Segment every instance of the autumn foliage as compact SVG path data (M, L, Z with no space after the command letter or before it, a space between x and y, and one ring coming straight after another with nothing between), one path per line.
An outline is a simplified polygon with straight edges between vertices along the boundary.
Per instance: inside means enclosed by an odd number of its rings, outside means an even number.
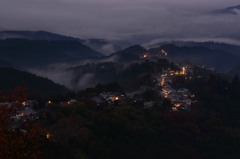
M0 109L0 158L3 159L38 159L41 153L41 147L44 143L46 139L45 136L46 132L39 124L32 122L26 122L20 126L16 127L16 123L10 118L15 114L15 110L14 107L10 108L6 106L1 106Z
M0 89L0 101L4 102L13 101L24 101L28 99L29 95L28 91L28 87L26 86L20 86L22 87L17 87L12 90L6 91L1 91Z

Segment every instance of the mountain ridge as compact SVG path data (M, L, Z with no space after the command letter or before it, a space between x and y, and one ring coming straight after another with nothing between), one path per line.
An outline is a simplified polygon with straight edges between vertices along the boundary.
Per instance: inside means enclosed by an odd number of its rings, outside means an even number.
M81 41L81 39L72 37L70 36L61 35L56 33L49 32L40 30L38 31L19 31L11 30L8 30L4 31L0 31L0 39L4 40L5 39L20 39L37 40L51 40L49 41L56 40L77 40Z
M222 72L227 72L234 67L240 62L240 58L228 52L221 50L216 49L212 49L201 46L191 46L193 47L185 46L177 46L173 44L167 44L169 45L164 45L160 47L159 46L159 50L164 50L169 53L168 54L168 58L176 62L177 61L183 62L186 61L190 61L195 64L206 65L215 67L217 71ZM149 51L151 52L151 48Z
M216 10L211 13L216 14L221 14L232 15L236 15L234 16L239 15L240 15L240 5L234 5L236 6L232 6L217 10Z
M16 39L6 39L4 40L0 40L0 59L1 59L12 64L13 65L26 67L41 66L47 66L45 65L61 62L72 59L73 58L79 58L94 57L103 56L103 55L85 45L78 41L74 40L56 40L52 41L44 40L38 40Z
M5 31L0 31L0 38L1 40L10 39L18 39L37 40L43 40L54 41L63 40L61 41L67 40L78 41L94 50L103 54L108 54L108 55L116 51L121 50L121 46L120 46L109 41L105 39L93 39L95 38L87 39L83 39L75 37L63 35L55 33L45 31L39 30L41 31L21 31L11 30L7 30Z
M29 91L32 93L37 93L43 96L46 96L60 94L64 94L68 92L69 90L65 87L61 85L57 84L50 80L49 79L38 76L25 71L18 70L14 68L10 67L0 67L0 77L1 75L0 82L0 90L2 91L6 91L11 90L15 88L20 86L24 86L28 87Z

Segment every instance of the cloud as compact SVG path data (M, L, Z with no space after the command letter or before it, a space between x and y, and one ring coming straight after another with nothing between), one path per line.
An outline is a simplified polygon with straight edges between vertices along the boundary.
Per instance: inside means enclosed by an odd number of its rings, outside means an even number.
M99 38L117 40L128 39L138 42L144 42L143 39L150 40L156 38L215 38L232 38L237 40L235 34L240 31L238 17L220 16L205 14L209 11L233 5L238 4L238 0L211 0L211 2L208 0L158 0L99 0L20 0L0 0L0 17L1 21L0 28L7 28L10 30L45 30L83 38Z
M57 83L65 86L70 89L75 91L79 91L79 90L94 86L97 82L98 81L94 78L94 74L87 73L80 76L76 76L74 72L70 70L67 71L66 68L62 68L62 66L61 65L57 65L59 66L44 68L46 69L28 69L28 71L37 75L45 78L45 77Z

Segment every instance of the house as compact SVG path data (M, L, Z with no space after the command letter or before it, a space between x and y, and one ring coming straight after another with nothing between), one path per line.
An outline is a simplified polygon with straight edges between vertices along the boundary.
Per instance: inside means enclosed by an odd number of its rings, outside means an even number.
M144 109L147 109L153 107L154 103L155 102L151 101L149 102L144 102Z
M77 104L79 102L75 99L72 99L68 101L68 104Z
M13 119L18 120L22 118L26 118L25 117L27 118L31 116L36 114L36 113L33 109L29 108L26 108L24 109L16 112L18 113L16 115L12 117Z
M95 96L91 98L94 102L98 105L105 102L104 98L100 95L96 96Z
M23 101L22 104L22 106L28 106L32 107L38 105L38 102L35 100L26 100L28 101Z

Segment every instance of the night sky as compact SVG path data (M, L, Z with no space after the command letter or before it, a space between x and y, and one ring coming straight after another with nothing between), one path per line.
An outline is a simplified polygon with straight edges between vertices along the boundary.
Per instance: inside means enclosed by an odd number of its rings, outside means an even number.
M200 40L205 39L213 39L226 40L236 42L240 41L240 36L236 35L240 30L240 15L214 15L210 13L212 11L240 4L239 0L178 0L0 0L0 30L43 30L83 38L125 39L139 41L142 39L150 40L157 39L196 39Z

